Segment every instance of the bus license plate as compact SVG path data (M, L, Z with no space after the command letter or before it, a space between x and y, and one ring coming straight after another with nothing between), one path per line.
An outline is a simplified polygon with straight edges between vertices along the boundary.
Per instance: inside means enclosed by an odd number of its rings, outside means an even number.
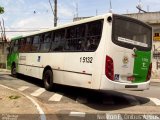
M133 76L127 77L127 80L130 81L134 81L135 79L135 77Z

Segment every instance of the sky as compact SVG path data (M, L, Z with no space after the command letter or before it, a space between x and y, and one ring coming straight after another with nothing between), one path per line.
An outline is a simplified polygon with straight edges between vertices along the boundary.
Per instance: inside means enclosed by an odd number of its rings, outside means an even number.
M4 18L6 31L21 31L40 30L49 28L53 27L54 23L54 18L49 2L49 0L0 0L0 6L4 7L5 11L5 13L0 15L0 20L1 22L3 17L3 20ZM58 2L58 25L68 23L73 21L73 18L76 14L76 6L78 3L78 16L80 17L95 16L96 14L96 10L98 15L104 14L108 12L110 8L110 0L57 0ZM133 13L137 13L138 11L136 8L139 2L139 0L111 0L112 4L112 9L113 13L120 14ZM141 0L142 8L147 11L147 7L149 11L149 12L153 12L160 11L160 0ZM25 34L28 32L7 32L7 37L11 38L11 37L23 34ZM52 5L54 0L50 0Z

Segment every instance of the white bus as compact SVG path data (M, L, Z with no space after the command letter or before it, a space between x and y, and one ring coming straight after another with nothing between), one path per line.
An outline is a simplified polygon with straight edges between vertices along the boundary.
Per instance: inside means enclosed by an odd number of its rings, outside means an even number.
M16 75L18 73L25 75L30 76L44 80L44 85L47 90L51 90L54 85L54 83L59 84L79 87L92 89L99 90L114 90L118 89L137 90L144 90L149 88L151 73L152 64L151 61L152 35L152 28L146 24L142 22L135 19L110 13L103 15L85 19L65 25L59 26L45 31L41 31L36 33L17 37L12 39L10 48L10 52L8 56L8 67L11 71L12 75Z

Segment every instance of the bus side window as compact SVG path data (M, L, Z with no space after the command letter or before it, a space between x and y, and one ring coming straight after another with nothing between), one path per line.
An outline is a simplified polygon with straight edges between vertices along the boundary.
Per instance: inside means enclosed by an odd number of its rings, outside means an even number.
M84 24L77 26L77 39L78 43L77 48L78 50L83 51L85 47L85 37L86 25Z
M83 45L85 34L85 25L81 24L83 25L79 25L71 27L67 29L67 34L66 38L68 39L66 39L65 50L70 51L82 51L83 49Z
M55 31L54 35L54 39L52 39L52 45L51 50L54 51L58 51L59 52L63 51L64 47L65 39L65 29L61 29L63 30L59 30Z
M86 42L86 50L89 51L95 51L97 48L99 44L101 38L102 32L102 25L103 27L102 23L104 23L100 20L92 22L91 22L87 24L87 29L88 27L87 31Z
M27 53L31 51L32 45L32 38L31 37L27 37L26 39L26 43L24 48L24 52L26 52Z
M50 49L51 42L50 44L51 40L52 34L51 32L43 34L40 36L41 46L40 51L43 52L48 52Z
M97 48L97 44L95 43L96 39L95 41L94 36L93 38L91 37L87 39L87 50L91 51L95 51Z
M70 51L74 51L75 47L74 43L75 45L75 41L76 33L75 27L76 26L67 28L66 42L65 46L65 50Z
M33 52L37 52L39 50L40 46L39 37L40 39L39 35L35 35L33 38L32 51Z
M25 50L26 39L24 38L22 38L19 42L19 52L24 52Z
M10 48L9 53L12 53L13 52L14 44L15 41L13 39L10 44Z
M15 40L13 50L13 52L18 52L18 44L19 40Z

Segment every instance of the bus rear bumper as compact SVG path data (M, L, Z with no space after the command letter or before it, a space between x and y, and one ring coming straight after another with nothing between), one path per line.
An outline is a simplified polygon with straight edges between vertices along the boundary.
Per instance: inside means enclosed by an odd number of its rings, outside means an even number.
M107 79L105 75L102 77L100 88L100 90L145 90L149 89L150 85L150 81L145 82L141 83L135 83L129 84L131 83L125 83L117 82Z

